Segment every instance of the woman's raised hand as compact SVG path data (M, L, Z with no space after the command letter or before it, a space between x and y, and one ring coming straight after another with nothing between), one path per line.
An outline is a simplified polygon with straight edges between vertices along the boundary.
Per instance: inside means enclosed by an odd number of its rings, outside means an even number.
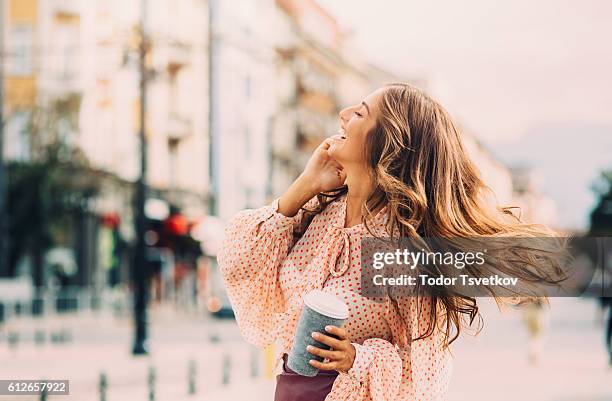
M296 179L279 200L278 211L286 216L294 216L306 202L319 193L331 190L339 187L343 185L347 175L342 170L340 164L330 157L328 151L333 140L332 138L327 138L315 149L304 170L300 176Z
M342 166L329 155L329 149L333 140L332 138L327 138L315 149L304 170L302 176L313 184L317 193L329 191L337 188L343 185L347 176L343 171Z

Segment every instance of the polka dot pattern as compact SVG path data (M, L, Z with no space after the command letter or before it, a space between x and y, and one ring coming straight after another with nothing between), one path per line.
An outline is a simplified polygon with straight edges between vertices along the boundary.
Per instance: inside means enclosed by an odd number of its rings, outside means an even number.
M279 341L280 349L276 357L276 372L282 367L282 354L290 351L303 303L303 295L313 289L321 289L342 298L349 306L349 316L344 326L357 352L353 366L347 373L340 372L326 401L349 400L396 401L401 400L443 400L447 391L451 370L450 354L441 348L442 334L438 331L428 338L412 341L427 330L431 300L427 298L403 297L396 300L366 298L361 296L361 239L369 234L363 224L345 228L346 200L344 195L314 217L304 232L303 211L292 217L287 217L278 212L278 199L268 206L241 211L228 224L222 249L218 257L219 267L242 335L246 341L258 346L264 346ZM376 217L372 228L377 235L385 235L386 209L382 209ZM306 206L315 207L317 201L314 197ZM303 232L299 238L295 232Z

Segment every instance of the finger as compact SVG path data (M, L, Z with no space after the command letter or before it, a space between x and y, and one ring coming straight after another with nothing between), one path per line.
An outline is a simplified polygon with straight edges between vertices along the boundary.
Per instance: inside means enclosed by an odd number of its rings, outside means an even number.
M312 354L315 355L320 356L324 358L328 358L330 360L342 360L344 357L344 353L340 351L332 350L325 350L315 346L311 345L307 346L307 351Z
M337 350L341 350L345 348L345 347L342 341L330 336L323 334L319 332L313 332L313 333L312 337L316 340L333 348Z
M333 334L337 336L342 340L347 339L348 335L346 329L337 326L331 325L329 325L325 327L325 329L328 333Z
M333 167L340 175L345 174L345 172L341 164L340 164L330 156L329 162L332 168Z
M328 150L330 147L333 140L332 138L327 138L320 144L322 145L319 145L321 149L326 150Z
M335 370L338 366L338 362L336 361L324 362L320 362L313 359L312 359L308 361L311 365L318 369L327 370Z

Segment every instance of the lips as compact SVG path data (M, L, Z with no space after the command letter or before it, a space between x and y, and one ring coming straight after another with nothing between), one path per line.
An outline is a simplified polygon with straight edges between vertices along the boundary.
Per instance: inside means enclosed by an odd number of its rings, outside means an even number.
M342 141L347 139L346 133L344 129L342 129L342 128L338 130L337 133L329 137L335 141Z

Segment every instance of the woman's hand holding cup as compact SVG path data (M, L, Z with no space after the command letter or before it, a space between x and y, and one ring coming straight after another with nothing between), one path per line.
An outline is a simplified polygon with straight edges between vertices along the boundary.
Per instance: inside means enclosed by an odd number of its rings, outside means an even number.
M356 352L355 348L348 338L346 330L343 328L335 326L326 326L326 331L337 337L337 338L317 332L313 332L312 336L315 340L331 347L329 351L310 345L307 347L307 351L314 355L325 358L328 362L322 362L312 359L308 362L317 369L328 370L335 370L344 373L348 372L352 367L356 356Z

